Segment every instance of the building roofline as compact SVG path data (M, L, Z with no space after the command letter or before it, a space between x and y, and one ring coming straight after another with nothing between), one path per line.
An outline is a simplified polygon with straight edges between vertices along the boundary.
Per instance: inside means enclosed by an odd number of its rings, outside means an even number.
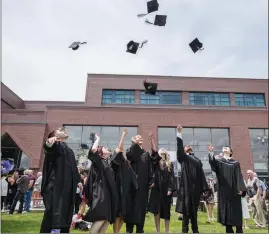
M216 77L209 77L203 76L205 77L187 76L178 76L166 75L168 76L162 75L146 75L136 74L138 75L132 74L111 74L93 73L87 73L87 78L91 77L96 76L94 77L102 76L102 78L116 78L114 77L121 78L136 78L140 79L145 78L143 79L150 78L167 79L171 78L176 79L188 78L193 79L217 79L234 80L238 80L243 81L247 80L260 81L264 81L269 79L267 78L242 78Z
M13 96L15 96L23 102L25 101L12 90L6 85L1 81L1 85L5 87L7 89L13 94L15 95ZM4 100L4 99L3 98L3 100Z
M74 105L75 104L80 104L84 105L86 103L83 101L54 101L38 100L24 100L25 103L32 103L47 104L70 104Z

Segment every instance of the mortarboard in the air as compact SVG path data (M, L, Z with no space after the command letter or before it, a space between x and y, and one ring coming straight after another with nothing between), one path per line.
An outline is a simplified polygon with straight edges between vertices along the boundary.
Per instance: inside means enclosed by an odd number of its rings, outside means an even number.
M156 14L154 23L152 23L146 19L146 20L145 22L149 24L152 24L158 26L165 26L166 24L167 15L157 15Z
M68 47L71 48L73 49L71 50L77 50L80 46L80 45L84 44L88 44L85 42L74 42Z
M189 45L194 53L195 53L199 50L204 50L203 45L198 39L199 38L195 38Z
M153 12L158 11L159 5L157 1L158 0L151 0L153 1L148 1L147 4L147 12L149 13L145 14L138 14L137 17L143 17Z
M158 84L156 83L145 82L147 81L145 79L144 83L145 93L148 94L155 95L157 91Z
M138 48L142 48L144 44L148 43L147 42L147 40L146 40L141 43L141 47L140 45L139 47L140 43L136 43L138 42L131 41L127 44L127 48L126 52L134 54L138 53L137 52Z

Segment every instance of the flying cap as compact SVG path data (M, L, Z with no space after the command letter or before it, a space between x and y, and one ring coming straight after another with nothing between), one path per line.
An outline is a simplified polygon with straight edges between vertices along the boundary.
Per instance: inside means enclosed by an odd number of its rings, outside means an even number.
M74 42L68 47L71 48L73 49L71 50L76 50L81 46L79 45L86 44L87 44L87 42Z
M126 52L134 54L136 54L138 50L138 48L142 48L144 45L145 44L147 43L147 40L146 40L141 43L141 47L140 45L139 47L140 43L132 41L131 41L127 44L127 48Z
M195 53L199 50L204 50L203 45L198 39L199 38L195 38L189 45L194 53Z
M148 1L147 4L147 12L149 13L145 14L138 14L137 17L143 17L153 12L158 11L159 5L157 1L158 0L151 0L153 1Z
M146 19L145 23L150 24L152 24L158 26L165 26L166 24L167 15L156 15L155 18L154 23L152 23Z
M156 83L145 82L147 81L145 79L144 84L145 92L146 94L155 95L157 91L158 84Z

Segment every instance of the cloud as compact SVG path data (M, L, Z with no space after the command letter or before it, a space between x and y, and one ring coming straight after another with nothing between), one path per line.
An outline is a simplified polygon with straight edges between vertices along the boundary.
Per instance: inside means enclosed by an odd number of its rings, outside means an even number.
M3 0L3 22L2 26L3 40L2 64L3 68L3 82L24 99L33 100L84 100L87 73L147 74L158 75L193 76L235 77L250 78L268 78L268 0L229 0L223 1L201 0L159 0L160 6L158 14L168 14L166 27L155 27L144 23L144 19L138 19L135 15L146 12L146 0L132 1L119 0L115 1L107 0L98 1L90 0L82 0L75 4L73 0L42 0L38 1ZM131 39L140 42L146 38L149 42L135 55L126 53L126 45ZM188 45L197 36L204 44L205 50L193 54ZM75 52L67 48L72 42L81 40L89 42ZM60 87L66 92L58 93L50 92L52 88ZM155 16L149 15L148 19L152 20Z

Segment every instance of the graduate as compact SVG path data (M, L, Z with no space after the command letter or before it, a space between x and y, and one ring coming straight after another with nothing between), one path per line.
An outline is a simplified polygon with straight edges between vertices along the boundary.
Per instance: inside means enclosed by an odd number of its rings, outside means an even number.
M177 131L177 159L181 166L181 174L180 178L179 187L177 191L177 195L176 212L183 214L182 227L182 233L188 233L189 228L188 225L190 219L191 221L192 229L193 233L199 233L198 229L197 218L197 213L201 195L209 189L206 180L204 173L203 168L202 162L193 154L191 146L187 146L183 147L182 134L182 126L178 124Z
M111 151L107 147L103 146L99 146L100 142L100 138L98 134L95 134L95 139L93 145L89 151L88 155L88 159L92 162L85 188L85 196L88 201L89 210L87 212L84 218L85 221L92 223L90 233L105 233L109 225L115 222L117 209L117 196L115 180L114 176L114 172L109 161L111 155Z
M127 203L132 205L127 209L125 220L126 224L126 233L132 233L133 231L134 225L136 225L136 233L144 233L144 229L145 217L147 209L149 190L151 188L154 186L154 173L152 168L152 164L150 154L143 149L143 138L139 135L132 138L132 144L130 148L126 152L127 159L130 161L132 168L136 176L138 184L138 190L129 194L127 198Z
M151 141L152 155L153 168L155 176L154 186L151 191L149 200L148 211L154 214L156 230L157 233L160 233L160 219L165 219L165 232L169 234L170 220L171 215L170 211L172 203L172 195L176 188L176 182L174 174L173 166L170 160L170 158L166 149L162 148L157 151L153 137L153 133L149 135Z
M118 146L113 155L111 164L113 169L115 173L115 179L117 194L117 217L113 225L113 229L114 233L119 233L124 221L126 217L126 210L133 205L127 202L127 198L130 193L135 192L138 188L138 184L135 175L129 162L126 157L123 153L124 147L124 142L125 138L128 133L127 129L124 129Z
M72 221L76 193L76 189L80 179L75 159L74 153L65 142L68 136L64 128L59 128L49 134L48 139L44 144L45 156L43 167L42 178L41 193L45 207L44 215L41 226L40 233L50 233L54 229L58 229L62 233L69 233L70 226Z
M246 188L241 171L240 165L238 161L232 159L232 152L230 147L223 147L222 151L224 155L223 158L217 159L214 156L214 149L211 145L208 147L209 151L209 162L213 171L215 172L218 180L218 222L225 226L226 226L226 233L234 233L232 226L236 226L236 233L243 233L242 224L242 213L241 196L246 196Z

